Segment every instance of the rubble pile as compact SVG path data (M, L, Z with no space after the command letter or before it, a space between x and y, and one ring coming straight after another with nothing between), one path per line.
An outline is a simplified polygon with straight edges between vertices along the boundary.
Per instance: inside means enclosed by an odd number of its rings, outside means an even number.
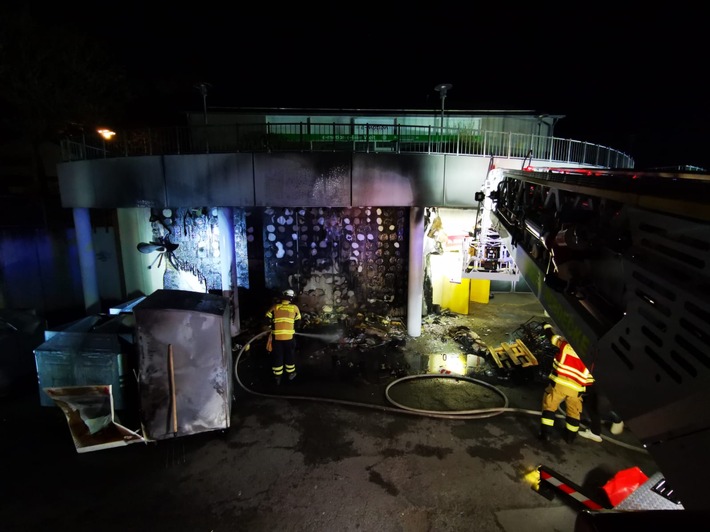
M373 383L381 383L387 380L430 371L426 362L431 358L454 354L467 360L468 373L475 364L477 376L516 382L537 378L536 372L547 375L548 369L545 365L550 358L550 347L539 338L540 323L529 320L508 333L506 340L521 338L543 365L538 368L500 368L491 352L500 345L493 338L498 339L501 334L492 334L485 321L481 326L483 335L490 335L493 343L489 345L474 329L474 317L443 310L423 317L421 335L417 337L409 336L405 322L401 318L372 312L359 312L353 315L336 312L326 305L317 312L302 312L302 320L298 338L299 353L312 374L335 376L340 380L363 380ZM236 345L245 343L236 339Z
M448 330L448 334L455 342L461 346L466 354L473 354L484 357L490 355L488 347L480 338L476 333L471 330L468 326L463 325L452 327Z

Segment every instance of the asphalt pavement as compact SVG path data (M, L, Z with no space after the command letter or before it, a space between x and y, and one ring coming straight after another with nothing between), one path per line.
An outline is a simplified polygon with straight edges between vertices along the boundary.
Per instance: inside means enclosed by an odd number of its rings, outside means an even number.
M635 466L650 477L659 469L628 430L614 437L605 425L602 443L578 438L573 444L564 443L561 433L548 444L537 440L540 402L544 384L535 379L518 381L487 375L406 378L422 372L413 362L420 359L423 339L406 339L402 342L385 343L375 363L366 349L352 347L361 363L349 365L347 355L335 357L324 346L299 355L303 359L297 379L275 387L256 340L240 364L229 429L78 454L60 409L40 406L35 382L0 400L2 487L0 494L0 528L4 531L87 530L204 531L349 531L408 532L468 530L502 532L573 531L583 505L563 493L543 493L535 489L539 465L555 471L597 499L603 499L602 486L618 472ZM529 318L530 301L520 297L512 302L496 297L486 309L502 332ZM486 331L483 311L471 315L472 328ZM118 413L118 421L139 430L132 412ZM514 311L504 305L518 305L523 314L510 315L507 328L499 319ZM491 332L490 342L501 340Z

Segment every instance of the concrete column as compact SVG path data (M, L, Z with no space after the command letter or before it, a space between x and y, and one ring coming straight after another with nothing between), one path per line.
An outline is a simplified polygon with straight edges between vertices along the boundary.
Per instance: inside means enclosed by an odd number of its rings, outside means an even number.
M157 268L147 269L152 262L156 256L139 253L136 246L141 242L149 242L153 240L150 218L150 208L117 208L118 230L126 294L131 298L141 295L150 295L155 291L163 288L163 270Z
M421 333L423 298L424 268L423 263L424 241L424 228L425 209L421 207L410 207L410 216L409 260L408 277L407 332L411 337L419 337Z
M222 280L222 295L228 299L230 303L230 316L231 336L235 336L239 334L240 330L240 324L238 300L238 289L234 237L234 216L232 208L222 207L217 209L218 223L220 239L221 278Z
M74 208L73 213L82 281L85 308L88 314L95 314L101 312L101 306L99 294L98 279L96 268L96 258L94 248L89 208Z

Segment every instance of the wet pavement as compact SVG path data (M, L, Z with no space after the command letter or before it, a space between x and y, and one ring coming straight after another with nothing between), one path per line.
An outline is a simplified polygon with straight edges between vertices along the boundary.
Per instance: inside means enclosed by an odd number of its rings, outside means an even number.
M544 386L537 367L522 371L497 371L484 351L514 338L519 325L544 318L543 310L531 294L498 294L487 304L472 303L469 316L444 313L425 317L420 338L411 338L398 329L398 324L372 322L356 332L340 324L321 326L321 333L344 332L336 338L299 338L298 378L275 386L261 337L246 333L238 339L236 386L230 429L81 454L76 452L63 414L56 408L40 407L35 383L0 401L1 450L3 454L0 528L4 531L66 530L237 531L447 531L470 530L503 532L572 531L581 506L560 494L550 499L532 489L528 476L543 464L600 497L602 484L617 472L637 465L648 477L658 468L629 431L612 437L606 424L602 444L580 439L570 446L560 436L546 445L538 440L539 406ZM445 363L464 356L467 376L446 373ZM136 428L130 412L118 414L128 428Z

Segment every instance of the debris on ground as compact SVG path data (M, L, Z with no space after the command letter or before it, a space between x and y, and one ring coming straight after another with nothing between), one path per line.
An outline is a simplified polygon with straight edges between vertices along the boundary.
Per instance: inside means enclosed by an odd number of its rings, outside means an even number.
M459 345L463 347L465 353L474 354L481 356L488 356L488 347L480 338L476 333L471 330L468 326L463 325L452 327L448 330L448 335L454 339Z
M542 323L531 319L506 334L512 341L507 344L514 352L518 341L526 347L520 354L530 355L522 358L505 353L503 344L489 345L472 329L473 317L443 309L423 317L420 337L409 336L405 322L400 318L369 312L346 316L334 312L302 313L301 335L299 335L299 350L314 367L327 360L331 369L341 378L353 378L358 377L377 382L428 370L423 360L446 353L456 353L469 360L466 371L475 371L477 375L493 378L500 381L526 382L532 379L546 379L554 352L553 348L542 333ZM232 342L239 348L262 329L252 332L244 331ZM484 334L491 333L491 328L484 328ZM496 348L503 354L496 359Z
M525 368L538 365L538 361L521 340L517 339L514 343L510 343L502 342L499 348L494 348L491 353L496 364L499 368L512 369L518 367Z

